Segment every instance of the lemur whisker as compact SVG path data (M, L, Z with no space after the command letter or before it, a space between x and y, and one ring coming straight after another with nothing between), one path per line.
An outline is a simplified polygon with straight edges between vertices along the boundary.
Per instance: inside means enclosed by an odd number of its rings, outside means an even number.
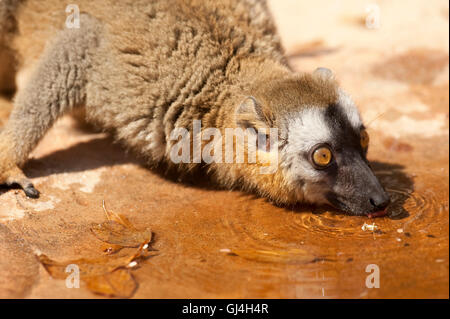
M374 118L368 122L365 126L368 128L370 128L371 125L377 120L381 118L387 114L389 112L387 111L384 112L379 114Z

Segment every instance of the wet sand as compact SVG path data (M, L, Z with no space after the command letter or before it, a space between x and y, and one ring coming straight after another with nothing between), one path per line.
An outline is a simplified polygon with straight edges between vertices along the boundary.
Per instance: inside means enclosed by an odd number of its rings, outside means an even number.
M272 0L271 4L292 66L299 71L311 71L320 65L332 68L342 85L355 99L368 126L371 139L369 158L377 175L393 198L387 217L372 219L345 215L327 207L278 207L264 199L236 191L221 190L201 178L181 182L175 177L165 176L162 171L149 169L131 154L127 154L107 136L81 127L70 117L63 118L49 133L34 152L25 170L42 194L39 200L28 199L18 190L0 190L0 297L53 298L100 298L82 285L80 289L67 289L64 280L53 280L33 255L38 251L57 261L95 257L103 253L101 242L90 232L90 224L105 221L102 200L109 210L124 215L137 227L148 227L155 233L152 246L157 252L132 272L138 286L134 298L449 298L449 159L448 3L444 1L380 2L381 24L379 29L368 29L365 24L366 6L357 1L320 1L313 8L306 2ZM366 288L367 265L377 265L380 272L380 288ZM7 109L5 101L0 100L0 108Z

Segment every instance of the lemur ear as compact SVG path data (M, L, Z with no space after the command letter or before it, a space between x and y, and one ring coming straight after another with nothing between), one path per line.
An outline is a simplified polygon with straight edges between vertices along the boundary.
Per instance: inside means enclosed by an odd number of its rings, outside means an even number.
M260 103L254 98L254 97L250 96L245 98L237 108L236 111L236 124L241 127L245 129L251 127L257 129L263 127L267 127L267 121L265 117Z
M314 76L317 77L321 78L325 80L331 80L335 78L333 71L327 68L323 67L318 67L313 73Z
M256 141L258 149L266 152L270 152L272 140L269 134L272 123L263 111L262 106L254 97L250 96L244 99L237 108L235 113L236 125L244 130L253 129L253 130L249 131L256 136Z

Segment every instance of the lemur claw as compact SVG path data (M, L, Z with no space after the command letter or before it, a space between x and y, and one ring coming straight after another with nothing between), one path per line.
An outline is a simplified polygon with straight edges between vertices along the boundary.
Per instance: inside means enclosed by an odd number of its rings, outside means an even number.
M40 193L39 192L31 183L30 185L23 189L27 197L32 198L34 199L39 198Z
M24 192L27 197L35 199L39 198L40 194L40 192L36 189L32 183L27 180L21 180L20 182L18 181L14 181L5 183L6 186L11 187L17 185L21 188L22 188Z
M23 173L19 168L16 167L11 170L7 172L9 176L3 184L9 187L17 185L21 187L23 190L26 196L30 198L39 198L40 193L39 192L34 186L31 182ZM0 181L0 184L2 184L2 181Z

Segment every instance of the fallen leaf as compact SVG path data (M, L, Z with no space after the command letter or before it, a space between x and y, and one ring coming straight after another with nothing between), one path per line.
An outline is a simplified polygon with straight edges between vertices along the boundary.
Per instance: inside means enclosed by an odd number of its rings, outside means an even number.
M109 221L115 222L131 230L136 230L136 228L134 226L125 216L112 212L105 211L106 214Z
M91 230L94 235L103 242L101 247L104 254L97 258L89 259L82 258L75 260L64 262L57 262L42 254L38 256L38 259L52 277L59 279L66 279L69 275L67 266L74 265L78 267L80 278L92 292L105 296L127 298L131 297L137 289L138 284L131 273L132 269L139 265L139 261L149 257L154 254L148 250L152 237L152 233L150 229L140 230L136 229L126 217L112 212L107 211L103 201L103 208L108 220L100 224L91 225ZM130 248L135 248L139 248L130 252ZM127 248L125 252L121 250Z
M134 292L137 288L137 284L128 267L133 261L137 266L137 262L152 255L143 247L148 247L148 242L140 245L138 249L130 254L124 254L120 256L112 256L104 255L98 258L90 259L80 259L63 262L57 262L42 254L38 256L39 261L53 278L60 279L65 279L70 275L66 270L68 265L75 265L79 268L80 280L86 283L88 289L95 293L107 296L127 298L132 296Z
M105 254L110 255L117 253L125 247L118 245L114 245L106 243L103 243L102 246L102 250Z
M115 258L108 256L104 256L94 259L86 259L82 258L65 262L58 262L51 259L45 255L38 256L39 260L52 277L59 279L66 279L68 275L66 269L68 265L75 265L79 267L81 279L86 276L91 276L102 275L122 267L125 267L136 258L134 254L130 256L123 256Z
M84 277L84 281L86 284L88 289L97 294L103 295L109 297L113 297L128 298L132 297L138 286L138 285L134 278L129 269L121 268L109 273L99 276Z
M102 206L106 216L109 221L114 221L130 229L136 230L133 224L124 216L120 215L116 213L107 211L106 207L105 206L105 202L103 199L102 204Z
M100 240L106 243L113 245L112 247L108 247L107 252L111 254L120 250L119 246L126 247L137 247L141 244L150 242L152 238L152 231L148 229L142 230L137 230L126 217L116 213L107 211L103 201L103 208L108 221L98 224L91 225L91 232Z
M96 224L91 226L91 230L94 235L100 240L106 243L119 246L128 247L135 247L139 246L142 242L150 242L152 238L152 234L151 230L146 229L141 231L127 227L115 221L111 220L100 224Z

